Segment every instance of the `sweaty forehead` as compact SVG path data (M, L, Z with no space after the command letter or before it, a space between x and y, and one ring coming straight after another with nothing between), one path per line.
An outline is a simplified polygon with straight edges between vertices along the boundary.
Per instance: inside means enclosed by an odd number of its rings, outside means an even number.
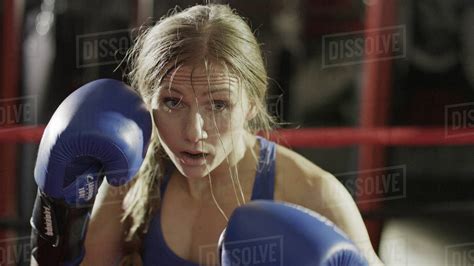
M232 90L238 89L238 78L234 75L230 73L223 68L214 68L207 71L202 67L198 67L194 68L187 66L182 66L171 71L166 75L163 81L164 88L171 86L174 87L191 87L195 88L198 87L208 89L209 87L214 88L216 87L221 88L226 88Z

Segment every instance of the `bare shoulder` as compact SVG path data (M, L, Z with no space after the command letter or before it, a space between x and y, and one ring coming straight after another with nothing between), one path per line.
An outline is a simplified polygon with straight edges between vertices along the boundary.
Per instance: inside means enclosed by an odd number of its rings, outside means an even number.
M276 151L276 177L277 189L283 197L282 200L298 204L304 206L309 201L314 202L316 198L314 197L322 196L322 193L317 193L325 186L330 185L337 181L332 175L303 156L283 146L278 145Z
M330 173L315 164L303 156L285 147L277 145L276 173L277 194L282 195L281 200L303 206L319 213L327 217L336 222L347 212L341 213L342 208L349 211L351 213L359 212L352 197L340 181Z

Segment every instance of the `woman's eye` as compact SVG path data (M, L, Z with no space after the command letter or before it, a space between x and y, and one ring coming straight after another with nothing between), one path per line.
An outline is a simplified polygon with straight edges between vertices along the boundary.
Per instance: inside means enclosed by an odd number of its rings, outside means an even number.
M212 110L215 111L221 111L225 110L228 106L228 103L225 101L219 100L215 100L211 102Z
M163 102L165 105L167 107L171 109L178 109L182 107L181 99L179 98L169 97L165 97L167 98L164 98Z

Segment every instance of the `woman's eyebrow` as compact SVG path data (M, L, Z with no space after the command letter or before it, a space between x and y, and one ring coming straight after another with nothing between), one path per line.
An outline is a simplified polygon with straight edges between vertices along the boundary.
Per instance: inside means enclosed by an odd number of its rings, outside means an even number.
M227 87L223 87L221 88L211 88L210 90L206 90L201 93L201 96L207 96L207 95L216 93L221 92L226 92L231 96L233 96L235 92ZM160 89L161 93L168 92L172 91L173 92L180 94L184 94L181 91L173 87L163 86L161 90Z

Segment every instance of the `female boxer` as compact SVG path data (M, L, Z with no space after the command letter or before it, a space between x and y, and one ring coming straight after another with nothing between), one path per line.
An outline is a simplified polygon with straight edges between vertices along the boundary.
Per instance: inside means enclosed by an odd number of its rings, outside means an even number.
M247 23L227 6L210 4L192 7L164 18L141 35L129 56L132 68L130 75L132 86L137 89L149 108L155 125L151 143L146 159L134 181L126 187L114 188L104 183L97 197L87 235L85 265L113 265L119 263L138 266L143 258L145 265L183 265L216 264L216 254L203 256L203 252L214 252L220 234L225 227L229 216L235 208L254 199L269 199L294 203L315 211L330 219L344 231L366 255L372 265L380 263L370 243L368 235L360 214L350 195L336 178L294 152L254 134L259 131L268 132L274 123L266 111L265 100L268 79L259 46Z

